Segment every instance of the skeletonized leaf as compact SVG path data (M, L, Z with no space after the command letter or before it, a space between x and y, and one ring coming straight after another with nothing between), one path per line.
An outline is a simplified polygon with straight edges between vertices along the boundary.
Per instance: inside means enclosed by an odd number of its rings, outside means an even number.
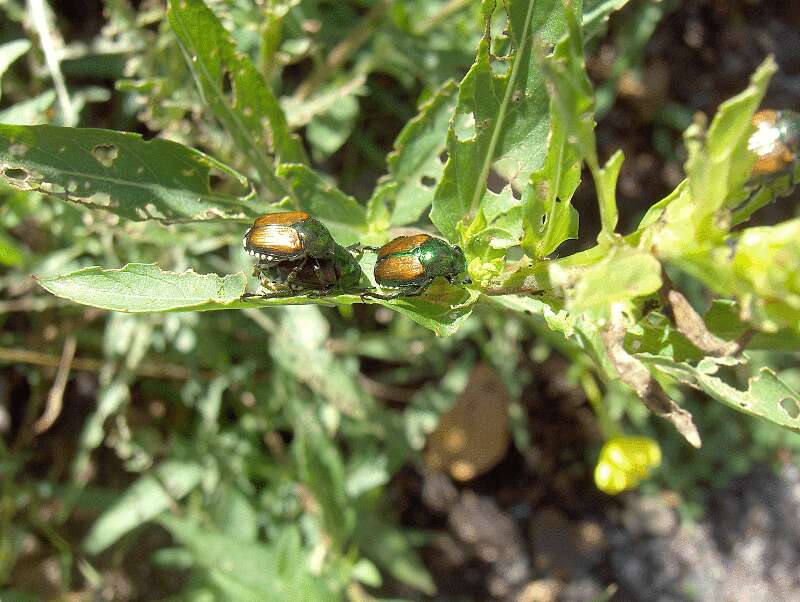
M158 139L146 141L139 135L108 130L83 128L79 129L44 125L29 126L0 124L0 180L17 189L38 191L94 208L104 209L127 219L140 221L150 219L166 222L182 222L215 219L230 219L249 220L259 211L244 199L216 194L210 190L209 173L211 168L219 169L245 186L247 181L240 175L205 154L174 142Z

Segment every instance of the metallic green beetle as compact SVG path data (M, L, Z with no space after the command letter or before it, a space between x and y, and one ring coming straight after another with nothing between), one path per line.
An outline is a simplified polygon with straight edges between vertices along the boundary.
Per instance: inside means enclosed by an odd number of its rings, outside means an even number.
M395 292L387 295L368 293L364 296L386 299L421 295L437 277L443 277L453 284L468 284L472 282L466 277L459 281L458 276L466 271L466 260L462 251L458 246L454 246L441 239L425 234L409 235L396 238L377 250L377 259L374 269L375 280L379 286L400 289Z
M324 225L304 211L295 211L269 214L258 217L246 232L243 239L243 247L249 254L259 259L259 263L270 264L285 261L303 260L310 257L331 259L334 255L336 243L330 233Z

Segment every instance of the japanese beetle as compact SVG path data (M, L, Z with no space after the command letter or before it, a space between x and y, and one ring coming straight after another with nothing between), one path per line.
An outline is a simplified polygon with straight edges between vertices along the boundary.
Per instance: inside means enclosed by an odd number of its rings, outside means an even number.
M756 154L757 159L752 169L751 175L755 178L767 176L779 175L791 167L797 161L800 150L800 114L793 111L783 110L763 110L756 113L753 117L752 122L756 129L748 141L748 149Z
M243 246L246 252L268 265L285 261L304 261L308 258L330 259L334 257L336 244L330 233L324 225L304 211L294 211L268 214L258 217L244 235Z
M260 294L245 293L244 298L264 298L288 296L303 294L310 296L324 296L333 293L361 292L358 287L364 274L354 256L340 245L335 244L333 258L306 258L298 260L277 262L269 264L260 264L256 266L256 275L262 278L262 283L272 289L270 293Z
M391 295L382 295L367 293L367 296L385 299L391 299L403 296L409 297L422 294L436 277L443 277L453 284L469 284L470 280L466 277L459 283L458 276L466 271L466 259L461 249L457 246L453 246L441 239L425 234L397 237L377 250L377 259L374 269L375 280L379 286L400 289Z

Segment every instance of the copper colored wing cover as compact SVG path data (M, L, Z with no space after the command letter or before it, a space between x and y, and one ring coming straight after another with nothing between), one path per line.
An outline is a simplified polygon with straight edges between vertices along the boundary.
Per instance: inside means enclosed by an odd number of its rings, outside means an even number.
M266 251L288 254L296 253L303 250L302 242L296 230L290 226L278 225L266 225L260 226L256 225L248 233L246 237L246 244L247 248L262 249Z
M795 159L795 155L791 151L786 145L779 143L776 149L771 153L759 157L753 166L751 173L755 176L773 174L782 170Z
M405 236L401 236L394 239L379 249L378 254L379 259L395 253L399 253L413 249L421 245L432 237L426 234L417 234L419 235Z
M397 256L379 260L376 264L374 270L375 278L380 281L411 281L424 274L424 267L417 258L410 256Z
M759 111L753 115L752 122L753 126L758 126L762 123L766 123L770 126L774 126L778 119L778 115L777 111L770 109Z
M309 214L303 211L295 211L291 212L285 212L268 214L260 216L254 221L254 227L274 224L278 225L295 224L309 218Z

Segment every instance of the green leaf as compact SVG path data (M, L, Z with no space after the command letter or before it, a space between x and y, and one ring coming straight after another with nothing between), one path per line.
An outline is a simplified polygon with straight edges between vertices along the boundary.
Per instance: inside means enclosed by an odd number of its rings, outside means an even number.
M285 187L275 176L271 151L282 162L306 163L305 153L298 138L289 132L286 119L276 97L248 57L238 52L230 36L214 14L201 0L170 0L168 15L170 25L178 39L202 96L256 170L263 184L276 196L285 195ZM228 81L231 91L225 90Z
M357 540L365 555L395 578L413 587L429 596L433 596L436 592L436 587L429 573L419 559L416 553L403 533L399 528L377 518L376 514L366 513L359 520L356 535Z
M338 103L346 99L365 93L365 87L366 77L362 74L356 74L348 81L332 83L310 98L302 100L292 97L281 99L282 106L285 113L289 126L294 129L308 125L316 118L327 113L336 107Z
M146 474L130 485L123 495L95 521L83 542L83 548L90 554L99 554L128 532L161 514L193 489L200 481L204 472L201 465L173 460L167 460L156 468L152 474Z
M719 374L720 368L742 364L746 359L726 357L722 358L705 357L695 366L686 362L676 362L669 358L654 356L647 354L638 354L637 357L647 364L685 383L702 390L719 401L741 412L766 419L800 433L800 393L785 383L770 369L766 367L761 368L756 376L750 377L746 390L741 390L726 383Z
M771 332L788 327L800 332L800 219L794 219L775 226L744 229L735 240L735 255L725 254L725 244L715 250L716 268L709 271L711 278L729 275L734 286L730 293L739 297L741 304L751 312L753 321L762 329Z
M320 162L334 154L345 143L352 133L359 113L359 103L356 97L352 95L344 95L324 113L317 115L306 127L306 138L312 147L314 160Z
M650 254L631 248L615 248L608 255L606 259L580 272L575 283L568 290L568 309L574 313L594 309L605 310L615 303L624 302L658 291L662 284L660 262ZM560 279L569 286L570 275L566 275L567 281L562 274Z
M240 307L248 305L238 300L245 290L246 279L243 273L221 277L215 274L198 274L192 271L180 273L163 271L155 264L137 264L133 263L119 269L85 268L69 274L37 280L39 284L54 295L87 305L109 310L129 312L178 311L194 310L227 309L235 302Z
M290 308L283 313L277 340L270 349L270 353L277 363L316 393L345 415L360 419L364 418L369 397L364 394L357 381L357 366L344 362L335 356L326 345L330 332L330 325L317 308L311 306Z
M751 119L764 95L771 76L777 68L773 58L767 58L753 75L749 86L742 92L721 105L706 133L698 123L691 126L684 135L689 155L686 165L688 184L665 208L657 224L653 225L652 240L660 256L678 260L685 257L687 266L696 260L692 259L707 253L709 249L721 243L731 224L730 216L718 213L722 209L731 209L727 203L739 204L755 158L747 148L747 143L752 130ZM712 261L707 254L703 261Z
M0 80L13 62L26 53L27 53L31 46L30 40L25 39L19 39L0 45Z
M393 150L387 158L389 173L376 189L373 198L381 193L381 186L394 184L396 188L390 222L391 226L401 226L416 222L432 202L436 185L440 180L444 168L440 156L445 147L445 141L456 98L457 86L449 81L430 98L420 106L419 113L407 123L395 141Z
M578 214L570 201L580 181L581 164L579 155L573 144L569 144L559 112L552 110L553 101L551 101L551 130L547 153L543 168L533 172L523 197L523 222L524 237L522 243L523 249L529 257L538 259L547 256L566 240L578 238Z
M714 335L727 340L733 340L737 339L750 329L751 325L743 319L741 308L737 302L726 299L715 299L711 304L703 319L707 327ZM800 332L787 328L774 333L756 333L747 344L747 349L759 349L776 351L793 352L800 351Z
M218 490L219 495L213 508L215 521L227 534L236 539L243 541L253 541L257 540L259 522L257 513L246 496L231 483L222 483Z
M4 233L0 231L0 264L8 266L18 266L23 262L24 258L23 252L15 241Z
M251 542L238 540L229 536L213 532L196 522L162 514L159 521L171 534L191 551L198 566L206 570L214 583L226 594L225 599L236 600L273 600L277 602L304 602L308 600L340 600L338 596L327 589L323 580L309 573L307 567L308 559L299 553L291 562L281 563L275 548Z
M97 129L78 129L46 125L22 126L0 124L0 180L17 189L38 191L87 206L112 212L126 219L137 220L153 219L164 222L181 222L216 219L235 219L248 221L258 214L257 209L244 199L221 195L210 191L209 170L216 167L245 186L247 181L234 171L204 154L174 142L158 139L146 141L136 134Z
M277 173L288 182L301 208L312 214L327 226L338 243L345 246L358 242L367 230L366 210L354 198L344 193L333 184L325 180L315 171L303 165L295 164L281 164Z
M592 86L585 69L583 38L579 15L574 8L568 7L566 14L568 33L558 44L553 55L542 63L551 89L552 107L563 124L567 138L586 162L592 174L597 192L601 223L599 239L608 238L614 233L618 219L615 190L616 182L623 159L622 153L618 151L609 160L605 167L601 168L596 148L594 115L595 105Z
M494 57L490 52L491 36L489 24L495 3L485 3L482 16L486 24L486 33L480 43L475 62L460 84L457 105L447 138L448 161L434 195L431 219L438 229L453 242L458 238L457 224L461 221L470 222L475 218L486 193L489 173L493 168L515 180L520 177L524 182L532 171L541 167L545 155L548 126L548 101L540 67L532 56L534 35L546 43L553 43L562 35L564 10L561 0L510 0L506 4L508 10L511 51L506 57Z
M344 466L338 448L331 443L328 435L320 428L312 429L306 425L305 430L297 430L297 444L292 447L298 459L300 478L320 508L325 532L331 539L336 548L343 550L351 536L358 520L355 510L350 504L344 487L345 475Z
M452 336L464 323L471 314L478 297L477 292L450 285L441 279L429 287L423 296L392 300L375 300L375 302L391 309L411 319L415 322L431 330L439 337Z
M48 90L34 97L17 103L1 111L0 112L0 123L15 125L32 125L40 123L45 123L48 121L46 113L56 99L56 94L54 90Z

